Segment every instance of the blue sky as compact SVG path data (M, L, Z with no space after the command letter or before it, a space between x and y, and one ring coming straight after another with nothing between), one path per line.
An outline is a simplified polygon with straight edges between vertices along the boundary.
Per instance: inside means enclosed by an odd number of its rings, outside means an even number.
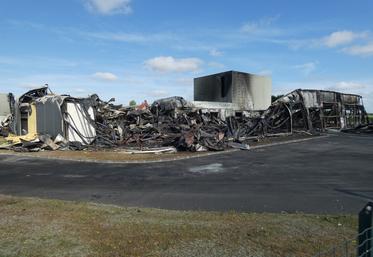
M31 88L48 83L53 91L78 96L86 96L95 92L103 99L116 98L118 103L127 103L133 99L139 102L145 99L151 101L165 96L180 95L192 101L194 77L227 70L235 70L273 76L273 94L282 94L298 88L308 88L327 89L362 94L368 111L373 112L373 4L372 0L350 1L282 1L206 0L202 1L138 0L22 0L2 0L0 6L0 92L12 92L19 95Z

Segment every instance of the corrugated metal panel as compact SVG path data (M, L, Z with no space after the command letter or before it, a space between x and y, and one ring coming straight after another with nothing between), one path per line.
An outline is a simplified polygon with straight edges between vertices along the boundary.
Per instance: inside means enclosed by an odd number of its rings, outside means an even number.
M37 123L37 132L40 134L47 134L51 136L51 137L55 137L59 134L63 135L63 118L61 113L60 104L62 101L62 99L58 97L48 97L41 100L37 101L36 100Z
M320 107L319 101L318 100L317 91L308 91L304 90L306 91L301 91L302 96L304 100L305 107L308 108L316 108Z
M330 103L337 102L337 94L336 92L320 91L321 102L323 102Z
M96 136L96 132L94 127L91 122L91 120L94 120L94 112L92 107L88 107L88 115L84 110L82 104L73 102L66 102L66 109L68 125L67 126L67 139L71 142L77 141L84 144L88 144L92 143Z
M361 97L354 95L342 94L341 96L343 103L348 104L353 104L360 105L362 104Z

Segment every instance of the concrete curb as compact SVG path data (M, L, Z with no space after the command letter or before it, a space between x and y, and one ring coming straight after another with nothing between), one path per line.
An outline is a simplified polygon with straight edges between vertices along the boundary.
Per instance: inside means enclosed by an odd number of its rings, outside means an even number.
M251 147L251 151L252 150L263 148L275 146L280 145L282 145L294 143L298 143L307 141L317 139L329 137L331 135L324 135L320 136L314 137L309 138L299 139L292 140L281 142L274 143L262 145L255 146Z
M154 160L134 161L123 161L101 160L84 159L66 158L52 157L36 156L25 153L0 153L0 156L24 157L29 158L43 160L68 161L73 162L107 164L139 164L169 162L184 160L188 160L192 159L205 157L219 155L241 151L243 150L235 149L225 150L227 151L216 152L200 153L200 154L192 156L178 157L167 159ZM249 151L259 149L275 146L303 142L311 140L328 137L331 135L324 135L320 136L307 138L291 140L280 142L261 145L251 147Z

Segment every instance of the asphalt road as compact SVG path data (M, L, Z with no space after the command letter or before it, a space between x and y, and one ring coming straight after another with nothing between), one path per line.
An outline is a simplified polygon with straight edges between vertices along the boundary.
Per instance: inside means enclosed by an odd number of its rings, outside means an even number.
M233 152L193 159L160 163L138 164L104 164L36 159L16 156L0 156L0 194L85 201L116 204L126 206L149 207L188 210L227 210L265 212L295 212L300 211L308 213L357 213L369 199L373 199L373 136L364 136L348 135L314 139L310 141L269 147L248 151Z

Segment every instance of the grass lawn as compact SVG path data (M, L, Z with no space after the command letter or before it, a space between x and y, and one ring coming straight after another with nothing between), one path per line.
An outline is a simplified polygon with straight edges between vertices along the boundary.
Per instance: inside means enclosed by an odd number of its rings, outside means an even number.
M373 122L373 114L371 113L369 114L368 115L370 123L371 122Z
M0 256L44 257L63 256L162 256L170 257L247 256L295 256L300 257L313 255L320 249L326 249L343 240L351 238L356 234L357 216L335 216L295 214L265 214L229 212L225 213L213 212L195 212L173 211L153 209L125 208L109 205L51 200L44 200L33 198L19 198L0 195Z

